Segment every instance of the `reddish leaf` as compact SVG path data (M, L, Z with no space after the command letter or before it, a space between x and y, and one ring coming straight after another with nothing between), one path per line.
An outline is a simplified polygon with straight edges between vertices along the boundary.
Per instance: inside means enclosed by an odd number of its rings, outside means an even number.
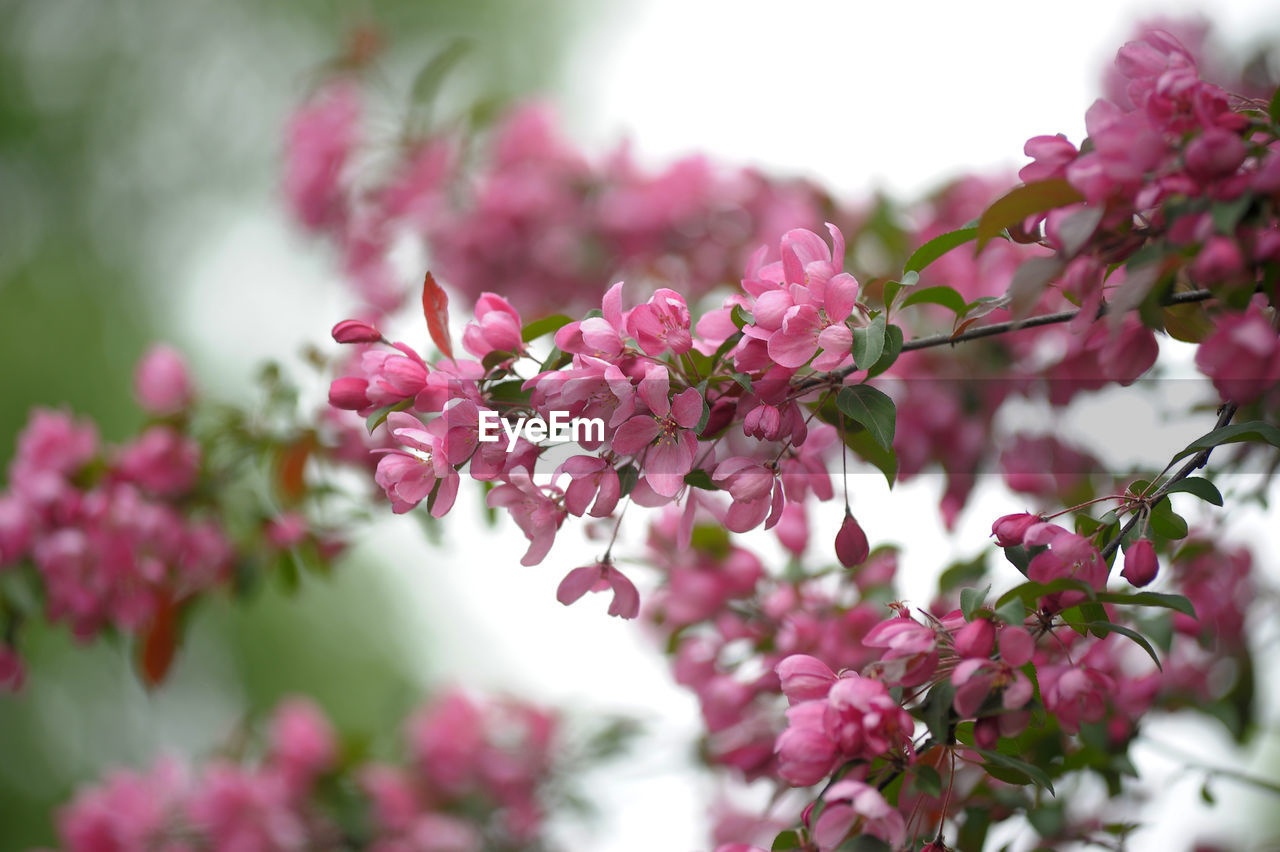
M425 275L422 298L424 314L431 338L443 354L452 360L453 355L448 325L448 298L446 293L436 282L433 275L428 271Z
M296 442L282 449L278 458L277 481L281 493L289 502L296 502L304 495L306 486L304 476L305 465L314 447L314 436L308 434Z
M165 680L175 656L178 643L178 606L167 591L160 596L154 617L144 630L138 648L138 667L144 682L150 688L158 686Z

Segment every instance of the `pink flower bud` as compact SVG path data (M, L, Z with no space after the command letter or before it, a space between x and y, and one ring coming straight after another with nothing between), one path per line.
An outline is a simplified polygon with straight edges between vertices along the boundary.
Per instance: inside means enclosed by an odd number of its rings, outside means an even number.
M868 541L864 532L852 514L848 513L835 540L835 546L837 557L842 565L847 568L854 568L864 563L869 554L869 548Z
M1225 176L1235 172L1244 160L1247 153L1245 142L1236 134L1220 128L1209 128L1189 144L1185 153L1186 170L1199 181Z
M995 646L995 628L991 621L985 618L977 618L956 632L954 636L954 645L957 655L966 658L986 658L990 656Z
M1133 585L1139 587L1145 586L1154 580L1158 572L1159 566L1152 541L1144 538L1134 542L1124 553L1124 568L1120 574Z
M329 393L329 402L333 407L345 410L359 411L372 405L367 395L368 382L364 379L356 377L342 377L332 381Z
M777 440L782 433L782 417L780 411L774 406L765 404L756 407L749 412L744 419L743 429L746 434L761 440Z
M1007 514L999 518L993 523L992 534L996 536L998 544L1002 547L1020 546L1028 529L1043 520L1038 516L1031 513Z
M1244 260L1238 247L1233 239L1223 236L1216 236L1206 241L1191 266L1192 277L1200 284L1211 285L1230 282L1239 275L1244 265Z
M184 360L177 351L167 345L159 344L150 348L138 363L134 376L135 395L142 407L149 413L162 416L178 413L190 403L193 394Z
M997 717L985 717L976 721L974 727L974 742L978 747L989 750L995 749L999 739L999 725Z
M336 324L332 330L333 339L340 344L356 343L373 343L382 339L382 335L377 329L370 325L357 320L345 320Z
M791 705L808 700L825 699L832 685L836 680L836 675L827 665L814 657L802 654L787 656L777 665L776 670L781 682L781 689Z

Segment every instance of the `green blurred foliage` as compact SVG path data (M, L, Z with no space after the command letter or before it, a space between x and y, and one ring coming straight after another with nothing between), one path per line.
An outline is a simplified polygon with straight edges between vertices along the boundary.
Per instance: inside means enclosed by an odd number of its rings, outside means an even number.
M6 466L31 405L65 406L98 422L107 440L125 439L143 421L129 394L132 365L152 338L170 339L181 288L190 275L184 264L238 208L276 204L281 133L289 111L323 75L322 65L356 26L372 25L384 34L387 46L370 73L402 102L418 68L444 46L464 37L473 48L458 70L469 88L497 101L555 85L564 48L587 6L579 0L545 2L382 0L358 2L262 3L255 0L188 0L172 4L143 0L30 0L0 4L0 392L0 466ZM283 695L308 694L325 706L345 736L375 748L396 736L403 713L420 700L430 650L413 647L398 578L369 552L341 561L332 578L306 577L295 595L269 584L247 603L217 602L203 606L193 618L170 681L149 695L133 676L130 643L121 638L79 647L61 626L33 628L23 638L32 677L22 695L0 698L0 852L53 843L51 808L111 765L142 765L164 752L207 754L225 745L245 723L260 720Z

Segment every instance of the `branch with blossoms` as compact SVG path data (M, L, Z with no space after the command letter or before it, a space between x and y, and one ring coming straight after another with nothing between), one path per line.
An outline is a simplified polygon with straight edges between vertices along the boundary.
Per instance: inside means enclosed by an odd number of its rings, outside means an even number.
M1134 773L1126 754L1146 712L1200 704L1243 738L1249 729L1252 665L1241 625L1251 591L1249 556L1191 528L1172 508L1171 494L1224 502L1211 480L1192 475L1222 443L1280 446L1280 431L1266 419L1278 399L1280 345L1275 328L1280 113L1200 79L1192 53L1166 32L1154 32L1122 49L1117 67L1128 80L1123 101L1100 101L1090 110L1085 144L1044 136L1029 141L1022 183L950 227L923 231L893 277L851 273L862 239L887 233L875 212L854 226L852 248L842 228L792 229L748 259L740 290L700 313L679 290L661 285L635 301L616 283L588 316L524 318L503 294L484 292L462 336L469 359L453 353L443 292L429 274L422 295L432 339L446 358L432 362L406 343L389 344L372 323L344 321L333 336L358 348L329 395L335 407L357 411L398 445L379 460L377 480L398 513L425 502L434 517L447 515L465 475L484 484L491 508L505 508L530 542L523 564L541 563L568 518L610 519L615 526L599 562L569 571L556 593L568 605L591 591L612 591L611 615L650 619L666 633L678 680L698 693L707 727L705 758L739 775L812 790L806 807L776 813L756 825L782 833L724 838L724 842L827 851L868 835L896 848L981 848L993 814L1023 814L1046 843L1121 843L1136 826L1090 818L1041 795L1093 773L1117 796ZM950 478L941 509L950 524L989 452L979 435L1008 399L1043 395L1057 407L1083 392L1135 382L1153 367L1160 347L1157 332L1197 345L1196 362L1222 396L1218 423L1154 478L1103 483L1034 472L1081 467L1088 458L1056 439L1021 440L999 457L1010 486L1068 509L1007 515L992 525L999 545L1024 581L992 597L985 560L950 568L928 610L895 603L893 551L873 549L851 509L846 476L833 483L835 454L882 469L892 485L939 462ZM810 502L845 497L844 520L831 550L842 571L806 571L798 562L777 576L731 537L762 527L798 556L807 549ZM599 420L603 433L553 462L552 441L517 439L506 450L480 441L484 423L561 416ZM612 557L624 510L629 504L662 509L646 561L662 578L647 603ZM927 380L997 364L1005 378L984 393ZM1224 690L1203 680L1216 661L1229 661L1240 676ZM558 176L508 150L509 159L554 184ZM1140 591L1157 579L1162 561L1171 569L1170 591ZM1122 549L1124 588L1112 588L1112 568ZM1059 343L1056 359L1041 356L1048 339ZM778 728L780 697L791 705Z

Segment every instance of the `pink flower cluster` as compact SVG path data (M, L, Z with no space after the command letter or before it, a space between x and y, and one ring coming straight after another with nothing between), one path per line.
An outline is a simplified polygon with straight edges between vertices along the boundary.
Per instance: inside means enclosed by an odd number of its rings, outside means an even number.
M339 247L347 273L364 302L379 313L402 302L408 290L387 259L395 240L406 233L423 242L443 279L473 299L501 282L505 294L523 312L538 316L581 305L603 280L620 277L673 284L692 295L733 280L755 244L774 241L793 222L818 224L830 202L815 188L800 181L774 181L755 171L721 168L701 157L688 157L654 173L640 167L625 145L595 163L561 137L549 109L536 103L517 106L494 129L485 159L473 164L462 161L457 141L441 135L411 145L372 188L353 165L359 152L361 92L353 80L339 80L322 89L291 118L285 153L285 192L295 217L307 228L329 235Z
M403 765L348 761L335 731L318 707L303 699L289 700L276 709L260 761L236 763L220 758L193 772L174 759L162 760L146 773L123 770L110 774L101 785L81 791L56 820L60 845L67 852L143 852L147 850L335 850L355 847L383 852L477 852L493 848L529 848L539 842L557 727L556 718L532 706L507 701L477 700L459 692L449 692L424 707L407 727L410 761Z

